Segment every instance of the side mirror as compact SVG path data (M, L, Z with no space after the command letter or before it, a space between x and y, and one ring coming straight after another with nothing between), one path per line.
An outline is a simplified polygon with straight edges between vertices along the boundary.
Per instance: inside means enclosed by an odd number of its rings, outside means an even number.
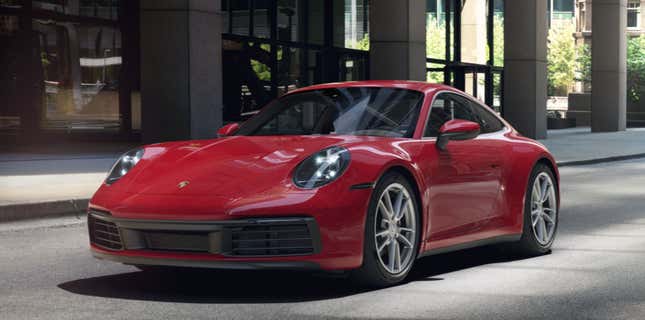
M450 140L466 140L473 139L479 135L480 131L480 124L470 121L458 119L447 121L447 122L443 124L439 130L439 135L436 144L437 148L444 151L447 144Z
M231 123L222 127L217 131L217 135L220 137L224 137L233 135L239 129L240 125L237 123Z

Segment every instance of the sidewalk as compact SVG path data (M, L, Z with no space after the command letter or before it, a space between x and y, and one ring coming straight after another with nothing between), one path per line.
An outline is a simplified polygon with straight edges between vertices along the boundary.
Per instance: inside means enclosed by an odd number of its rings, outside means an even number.
M87 201L101 184L110 167L119 155L133 147L132 145L115 145L109 148L102 146L86 146L85 149L94 151L70 150L63 150L52 148L39 149L39 153L24 151L0 153L0 222L19 219L61 215L83 212L87 205ZM560 166L577 165L619 160L635 157L645 157L645 128L631 129L624 132L610 133L591 133L589 128L575 128L549 131L549 139L539 141L547 146L554 155Z
M548 135L548 139L540 140L554 155L559 166L578 165L610 161L622 160L637 157L645 157L645 128L631 128L626 131L621 132L599 133L592 133L589 127L576 128L556 130L549 130Z
M57 216L83 212L87 206L87 201L101 184L114 161L124 152L132 148L131 144L78 144L64 147L51 145L27 148L14 148L10 150L1 150L0 155L0 222L30 218L35 218L47 216Z

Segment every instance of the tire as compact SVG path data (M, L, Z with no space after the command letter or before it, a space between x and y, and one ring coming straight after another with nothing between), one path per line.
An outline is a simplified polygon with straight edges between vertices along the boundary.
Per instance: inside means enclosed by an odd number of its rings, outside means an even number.
M514 246L516 253L525 256L534 256L549 253L556 236L559 219L559 205L560 201L558 184L551 169L546 165L539 163L533 168L525 196L525 203L523 217L523 231L521 239ZM547 188L547 200L542 201L543 184L548 177L551 186ZM534 202L540 196L542 204L538 205ZM535 194L534 189L539 185L540 189L539 194ZM544 222L544 229L540 228Z
M412 185L404 176L395 172L391 172L384 175L377 184L371 196L366 218L363 257L363 263L360 268L352 271L350 275L352 279L362 285L377 288L395 285L400 283L406 278L416 259L419 247L421 224L419 208ZM388 206L385 196L389 196L393 206ZM399 194L403 195L401 205L397 202ZM390 258L390 252L394 252L394 264ZM394 212L399 214L391 215L388 208L392 208ZM377 246L382 247L381 254L378 254Z

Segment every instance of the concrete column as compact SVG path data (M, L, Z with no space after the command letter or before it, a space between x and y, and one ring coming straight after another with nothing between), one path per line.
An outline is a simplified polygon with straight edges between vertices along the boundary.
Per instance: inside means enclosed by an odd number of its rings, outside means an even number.
M504 77L504 116L510 122L523 134L529 137L539 139L546 138L547 60L547 1L523 0L505 1L505 54Z
M426 81L425 23L426 19L426 0L371 0L370 5L370 73L371 79L408 80Z
M222 45L221 34L223 27L223 20L220 12L221 0L140 0L141 97L142 109L142 132L144 142L151 142L169 140L206 138L214 137L222 122Z
M626 10L627 0L593 0L594 12L600 13L592 18L592 95L591 99L592 111L591 127L593 132L620 131L625 130L626 126Z

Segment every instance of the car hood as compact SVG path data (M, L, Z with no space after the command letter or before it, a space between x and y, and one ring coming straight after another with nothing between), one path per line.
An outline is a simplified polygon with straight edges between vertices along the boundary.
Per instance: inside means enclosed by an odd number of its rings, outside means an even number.
M272 192L272 188L283 188L291 186L291 175L295 167L307 157L327 147L345 145L366 139L361 137L339 136L284 136L262 137L234 136L211 140L182 142L166 145L165 144L148 146L141 164L129 179L127 192L131 193L164 195L168 194L179 195L255 195Z

